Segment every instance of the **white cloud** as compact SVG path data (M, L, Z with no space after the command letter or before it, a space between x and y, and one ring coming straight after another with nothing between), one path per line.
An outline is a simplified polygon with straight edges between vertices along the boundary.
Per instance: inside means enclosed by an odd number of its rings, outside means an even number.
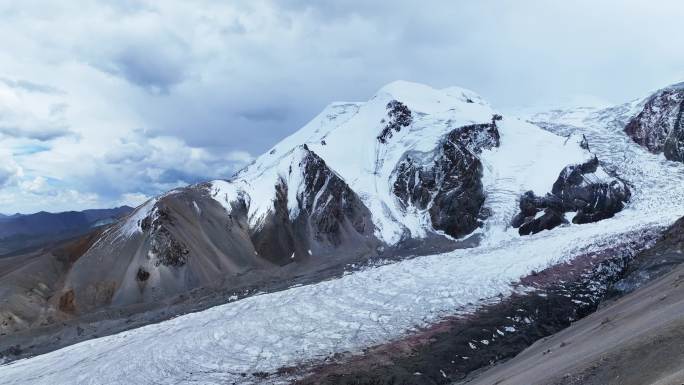
M0 187L7 186L13 184L23 175L23 171L19 165L17 164L12 155L6 152L0 151Z
M38 176L30 180L25 180L20 183L20 187L24 190L28 192L35 193L39 194L45 192L48 187L47 181L46 177Z
M126 205L132 207L136 207L140 205L146 201L151 198L151 197L141 193L126 193L121 195L121 199L116 206L121 206Z
M35 92L39 89L47 90L48 86L31 83L24 81L13 81L5 79L0 84L0 136L4 136L34 139L40 141L47 141L72 134L65 119L64 114L67 106L60 103L52 96L53 92Z

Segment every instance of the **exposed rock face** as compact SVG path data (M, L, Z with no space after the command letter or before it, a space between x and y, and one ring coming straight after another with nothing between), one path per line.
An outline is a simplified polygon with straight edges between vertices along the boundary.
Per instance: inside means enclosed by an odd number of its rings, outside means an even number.
M396 100L391 100L386 107L387 108L388 122L377 138L382 143L386 143L392 136L392 131L399 132L402 128L410 125L412 121L412 113L408 107L402 103Z
M405 207L412 206L420 210L429 210L430 219L434 228L454 237L460 237L473 231L479 224L479 214L485 199L482 182L482 164L477 155L483 150L499 146L499 133L494 118L491 123L464 126L450 132L438 148L438 154L430 164L408 156L398 165L392 190Z
M143 219L141 224L141 228L150 232L151 236L150 248L151 254L155 259L154 263L156 267L160 265L180 267L186 264L189 251L183 242L177 240L166 226L172 224L172 218L169 210L162 201L155 209L154 216L149 216Z
M665 157L670 160L684 162L684 123L681 118L684 111L684 82L664 89L651 96L646 102L642 111L630 120L624 131L637 143L645 147L653 153L664 153Z
M573 223L583 223L594 222L611 217L624 208L624 203L628 201L631 196L631 192L625 183L615 178L610 179L608 175L600 171L598 158L595 157L585 163L566 167L552 187L552 195L559 197L562 202L566 202L566 208L578 212L573 219Z
M520 235L527 235L551 229L567 222L564 214L570 212L577 212L572 219L573 223L579 224L599 221L613 216L624 208L625 203L630 199L631 193L627 185L623 182L606 174L600 167L598 159L595 157L582 164L570 165L563 169L553 186L551 192L544 197L538 197L531 190L521 196L520 203L520 213L515 216L511 225L519 229Z
M139 268L136 274L136 279L141 282L143 282L149 279L150 274L146 270L141 267L142 268Z
M304 190L298 198L298 202L301 212L308 215L311 227L314 232L313 236L316 241L326 241L333 245L337 246L342 242L343 234L343 227L349 227L359 234L365 234L372 233L372 224L370 220L370 214L354 191L335 173L329 169L323 160L313 152L306 149L307 153L300 164L304 177Z
M300 160L289 170L290 174L301 173L300 177L290 178L300 181L300 185L288 185L286 179L281 179L276 187L276 198L273 211L269 214L261 227L252 230L251 234L257 251L261 255L279 264L291 263L293 259L308 259L310 254L325 255L344 245L352 252L358 252L361 248L367 251L374 249L379 243L374 237L370 213L353 190L317 155L306 146L302 146ZM288 202L289 190L294 188L296 202Z
M664 154L667 159L675 161L684 162L684 121L683 117L684 111L684 97L680 105L678 114L673 130L668 137L665 143L664 150Z
M539 212L540 215L536 215L525 218L525 222L519 226L519 233L522 235L527 235L539 232L545 230L550 230L562 224L568 223L560 211L550 209L546 209L542 212Z
M291 187L287 185L286 180L280 179L274 187L276 191L273 205L273 209L268 215L261 226L248 232L254 247L256 255L266 259L271 262L281 266L291 263L293 258L297 253L304 256L306 248L305 241L295 230L292 222L290 219L287 205L288 189Z
M155 265L160 265L180 267L186 264L189 251L182 242L176 240L166 228L162 227L155 233L152 241L151 250L156 257Z

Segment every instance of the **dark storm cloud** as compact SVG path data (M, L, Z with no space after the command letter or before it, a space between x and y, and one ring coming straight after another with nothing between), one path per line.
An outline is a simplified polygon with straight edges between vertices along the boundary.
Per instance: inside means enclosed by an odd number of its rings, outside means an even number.
M280 122L285 121L288 117L289 110L285 108L278 106L264 106L264 107L248 110L238 112L238 116L248 120L259 122L270 121Z
M123 78L132 84L141 87L154 93L168 93L171 87L183 81L186 68L184 67L181 49L174 47L166 47L166 49L159 49L147 46L131 46L123 49L111 57L104 60L100 63L95 64L96 67L112 74Z

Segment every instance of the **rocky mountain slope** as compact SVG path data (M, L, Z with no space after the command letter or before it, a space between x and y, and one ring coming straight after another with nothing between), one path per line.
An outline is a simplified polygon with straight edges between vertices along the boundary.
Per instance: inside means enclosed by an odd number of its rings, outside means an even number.
M684 162L684 121L681 117L684 113L684 83L679 83L660 90L651 96L643 103L643 107L639 113L631 119L624 129L627 134L637 143L645 147L653 153L663 153L668 160Z
M66 248L13 258L0 268L6 300L2 307L4 341L36 341L33 327L76 319L103 311L110 316L158 303L193 301L186 294L198 288L228 289L225 304L153 325L86 342L0 368L5 383L16 383L29 370L31 383L59 382L80 373L98 373L98 377L85 375L81 382L150 382L163 372L166 379L207 383L279 381L293 374L300 375L328 356L358 354L366 347L398 340L419 329L432 326L447 318L474 315L483 305L499 303L531 288L524 277L582 258L602 262L601 252L610 249L625 261L647 245L657 232L684 214L684 165L667 161L644 150L622 131L640 102L599 111L559 112L537 117L536 124L500 114L473 92L458 88L439 89L398 81L385 86L366 103L335 103L231 179L213 181L174 190L148 201L125 219ZM316 283L251 297L255 291L270 291L266 282L290 282L308 274ZM469 341L468 350L485 350L494 340ZM349 270L335 280L324 280L332 266ZM450 379L457 366L424 378ZM121 364L136 357L144 366ZM435 244L446 246L441 250L420 249ZM365 261L364 269L345 266ZM407 251L426 256L405 258ZM244 295L244 284L257 289ZM598 287L604 285L605 274L599 274ZM93 360L81 361L86 350ZM574 312L574 302L567 301L568 310Z

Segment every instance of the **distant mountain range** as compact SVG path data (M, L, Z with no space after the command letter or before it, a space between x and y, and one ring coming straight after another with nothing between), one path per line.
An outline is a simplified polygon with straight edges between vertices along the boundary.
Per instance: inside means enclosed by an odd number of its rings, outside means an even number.
M56 213L51 213L43 211L32 214L18 214L8 215L0 214L0 255L7 254L19 250L26 249L50 242L65 239L86 233L96 227L110 224L133 210L129 205L110 209L95 209L80 211L72 211Z

